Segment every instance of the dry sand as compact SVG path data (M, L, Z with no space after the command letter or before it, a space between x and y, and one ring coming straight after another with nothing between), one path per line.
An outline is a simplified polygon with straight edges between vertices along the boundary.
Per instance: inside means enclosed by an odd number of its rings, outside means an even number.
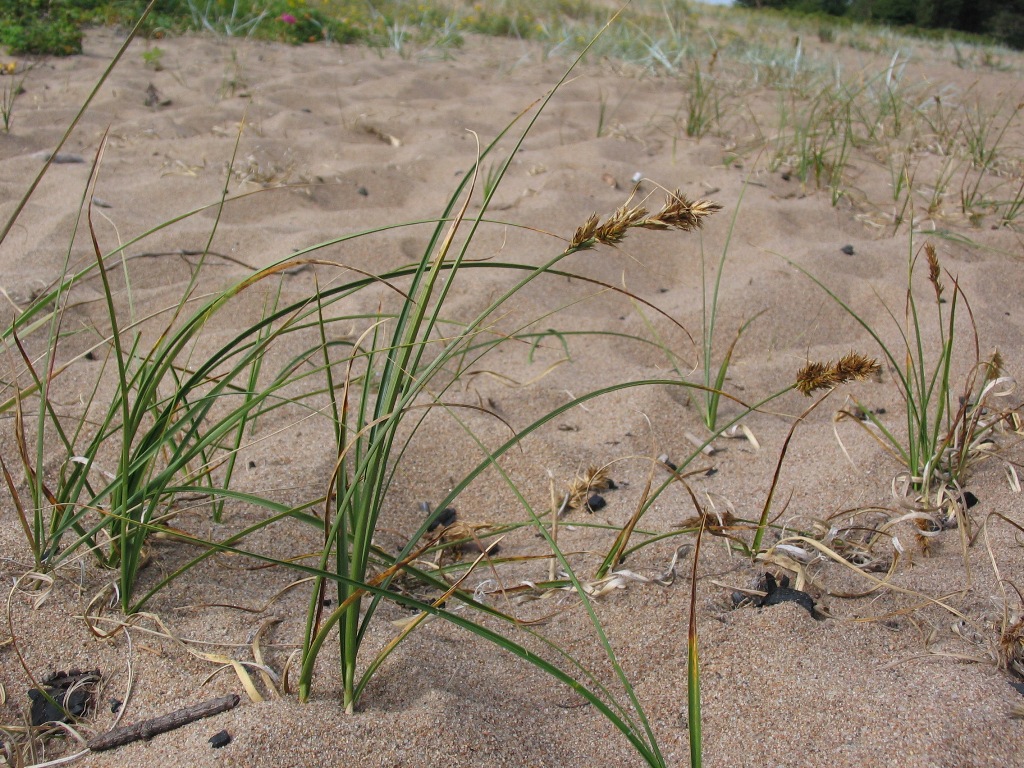
M0 251L0 286L21 303L59 275L99 137L109 132L97 190L97 234L106 250L192 208L217 201L243 118L231 191L263 191L227 206L211 249L232 259L212 258L202 286L212 290L309 245L372 226L435 216L476 153L472 130L486 141L555 83L567 64L526 43L473 39L449 58L315 45L300 47L197 37L161 40L163 71L143 68L141 42L134 44L64 149L88 162L53 166ZM907 551L891 581L900 588L846 600L835 593L868 591L872 583L829 561L811 565L812 591L833 617L817 622L797 604L732 609L731 587L753 588L766 568L730 554L724 540L707 537L698 572L704 747L707 766L1007 766L1024 764L1024 722L1007 716L1023 699L992 659L1005 603L982 538L968 553L970 581L956 530L941 535L928 558L917 549L912 525L894 530ZM722 286L719 350L746 318L764 310L737 346L729 386L750 401L790 384L803 361L878 350L860 327L783 260L790 259L817 273L894 344L897 333L878 298L901 312L909 245L905 227L893 238L887 165L867 151L851 156L851 194L833 208L828 192L770 172L757 154L730 162L755 136L753 115L767 116L778 95L750 89L730 102L723 134L688 140L678 121L685 95L680 82L597 61L583 66L536 124L496 196L490 216L567 237L592 213L607 214L626 200L635 173L660 204L655 183L724 204L703 232L704 253L716 260L746 183ZM23 722L29 678L64 668L102 670L98 709L79 727L86 736L105 731L134 671L126 723L230 692L243 695L237 709L150 740L80 759L86 765L237 766L361 765L602 766L638 764L636 752L595 710L536 670L439 620L420 628L380 669L353 717L341 712L332 642L322 657L311 703L300 704L293 693L252 703L234 674L155 634L151 618L109 642L92 637L80 615L112 575L87 566L63 570L47 600L34 609L30 593L14 592L2 634L16 639L0 648L4 724ZM533 505L547 505L549 472L563 485L583 466L609 463L620 488L592 519L576 511L564 521L624 524L635 507L656 455L684 456L703 429L695 407L663 387L611 396L564 414L509 456L505 465ZM307 587L275 597L295 576L225 557L204 563L145 607L194 649L252 662L251 636L270 617L278 618L261 639L268 666L281 673L302 633ZM844 510L877 505L899 515L889 485L900 466L856 426L839 424L849 460L834 436L832 415L850 392L898 424L904 409L890 376L836 393L797 430L780 478L779 499L790 499L783 521L805 526ZM691 559L686 557L672 586L631 584L596 600L601 620L644 707L669 765L687 765L686 648ZM669 375L664 356L652 348L597 340L572 342L573 361L538 377L563 355L551 342L529 363L526 350L509 347L485 367L531 385L521 389L494 375L469 376L448 398L469 404L487 403L515 429L586 389L620 380ZM117 47L116 32L90 31L82 57L44 61L28 75L10 133L0 135L0 217L6 218ZM1012 375L1024 364L1020 241L1014 230L977 227L951 214L917 224L968 236L975 244L935 238L942 264L959 278L973 309L984 354L998 345ZM641 231L616 250L602 247L570 258L567 268L630 289L700 335L700 236ZM807 400L792 392L745 422L761 445L722 438L719 453L693 462L718 472L691 480L702 501L757 519L788 429ZM246 452L240 486L294 500L321 494L333 464L328 426L290 412L260 425L261 441ZM475 447L452 421L438 416L402 462L377 541L395 548L419 525L418 501L436 502L479 459ZM189 278L186 251L203 249L214 219L208 210L129 249L135 311L142 315L174 304ZM638 306L584 282L546 279L517 298L509 324L567 305L541 327L646 331ZM1020 99L1021 58L1009 57L1011 71L958 70L939 48L919 44L904 75L925 97L980 93L991 105ZM606 661L577 602L564 594L513 609L527 617L556 612L541 629L611 683ZM418 259L429 229L419 228L323 249L323 258L374 271ZM473 255L538 263L565 247L550 235L494 226L481 233ZM971 474L975 527L994 511L1024 523L1024 500L1009 489L1001 461L994 458ZM525 516L498 478L485 475L455 504L464 520L506 522ZM30 570L30 558L6 490L0 514L6 583ZM592 573L612 536L579 527L560 532L580 574ZM812 61L879 74L892 56L816 44L806 54ZM315 549L315 537L295 523L279 525L250 545L281 556ZM673 486L656 504L641 527L668 531L694 513L684 489ZM1005 580L1019 583L1024 554L1009 525L992 526L992 551ZM224 525L214 526L203 508L179 516L178 526L218 538L256 518L253 510L229 508ZM458 285L450 310L461 317L498 293L503 283L467 280ZM67 320L69 329L104 323L97 286L84 285ZM158 541L142 580L150 585L189 555L184 545ZM680 538L645 547L626 565L651 576L663 570ZM61 382L63 402L72 410L100 364L80 359ZM257 319L269 288L209 329L214 341ZM367 651L388 642L405 611L387 606L367 639ZM544 545L526 528L501 542L506 554L538 553ZM283 296L293 300L314 290L313 269L284 278ZM479 412L465 418L492 445L508 432ZM546 577L546 563L503 570L505 583ZM697 359L685 336L657 323L690 366ZM8 466L19 466L8 415L0 444ZM81 333L64 342L68 357L94 342ZM71 259L90 259L87 238L79 234ZM223 728L233 741L216 751L206 741ZM1020 459L1012 435L1003 438L1006 459ZM339 269L316 268L321 283L337 278ZM602 98L607 102L603 135L597 137ZM1017 127L1004 144L1019 154Z

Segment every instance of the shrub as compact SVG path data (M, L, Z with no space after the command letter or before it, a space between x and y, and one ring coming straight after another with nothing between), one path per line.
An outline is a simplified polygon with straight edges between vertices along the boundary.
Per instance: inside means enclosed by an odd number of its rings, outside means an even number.
M0 43L7 46L11 54L44 54L64 56L82 53L82 35L78 25L75 6L64 0L0 0ZM95 3L90 0L82 0L77 6L91 7Z

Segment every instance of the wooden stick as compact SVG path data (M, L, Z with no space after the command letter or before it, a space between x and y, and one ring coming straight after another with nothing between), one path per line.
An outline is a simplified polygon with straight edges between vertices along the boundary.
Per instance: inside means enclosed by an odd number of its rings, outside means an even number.
M238 695L234 694L183 708L162 716L139 722L129 726L118 728L88 740L86 746L93 751L101 751L124 745L139 740L147 740L158 734L178 728L195 721L232 709L241 701Z

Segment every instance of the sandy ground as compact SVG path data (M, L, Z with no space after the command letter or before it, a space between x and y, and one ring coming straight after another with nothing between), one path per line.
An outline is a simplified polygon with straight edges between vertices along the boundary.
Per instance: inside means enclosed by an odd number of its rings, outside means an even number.
M225 206L201 280L212 291L301 249L361 229L436 216L475 156L474 132L486 141L557 82L568 64L529 44L474 39L450 57L188 37L161 41L163 70L143 67L144 42L134 44L62 151L86 161L53 165L0 251L5 321L61 272L99 139L108 136L95 194L97 238L106 251L182 213L216 202L227 177L232 193L257 192ZM682 83L609 62L590 62L558 93L527 138L493 201L490 217L533 229L489 225L474 243L473 257L537 263L559 253L580 223L626 202L636 173L655 208L665 186L724 205L701 234L637 232L617 249L602 247L569 258L564 268L630 290L700 337L701 251L716 261L740 205L721 288L718 349L723 351L742 322L761 311L736 348L728 387L749 402L788 386L804 361L833 359L853 349L877 357L871 337L785 260L812 270L895 346L899 336L881 300L901 315L910 242L905 224L893 237L891 177L877 149L854 150L849 193L838 203L750 150L779 99L775 91L750 87L727 100L724 123L700 141L687 138L679 121L685 98ZM237 709L146 741L80 758L84 765L243 766L361 765L602 766L638 764L630 745L595 709L533 668L439 620L422 627L381 667L353 717L339 706L335 643L327 642L309 704L259 683L263 702L253 702L233 672L156 633L157 621L192 650L252 663L254 633L273 617L259 644L268 667L281 675L302 633L308 585L280 594L296 575L227 556L207 561L157 595L130 633L102 641L91 635L81 615L113 576L90 565L64 568L41 606L25 588L11 592L1 634L2 723L23 724L30 678L72 668L102 671L97 707L78 727L88 737L114 723L109 701L130 691L122 725L231 692L243 697ZM703 542L696 589L707 766L1007 766L1024 764L1024 723L1008 715L1023 700L994 658L1005 606L1014 611L1024 553L1013 528L994 519L965 555L956 529L941 534L925 557L906 521L890 530L905 550L886 589L826 558L807 565L808 590L831 617L818 622L797 604L733 608L732 591L755 588L765 570L784 575L780 562L751 564L713 536ZM564 519L560 540L582 577L594 572L613 534L573 523L623 525L635 509L658 456L685 457L705 427L681 390L653 386L608 396L556 418L503 463L532 505L547 508L550 472L560 489L586 466L607 464L619 488L592 518L577 510ZM832 421L848 394L880 410L898 432L904 406L889 374L838 391L796 430L778 484L779 525L807 531L815 519L868 528L903 514L890 489L900 465L856 426ZM446 394L450 401L485 406L505 422L475 411L466 420L489 445L585 390L617 381L673 376L663 353L648 345L581 337L570 340L571 364L553 339L530 360L526 346L510 345ZM668 765L688 764L686 642L692 552L669 585L631 583L596 600L596 611L644 707ZM1011 376L1024 365L1021 245L1015 230L954 215L952 202L916 223L954 236L932 238L944 267L959 278L976 320L983 356L998 346ZM115 31L93 31L81 57L43 61L29 73L9 134L0 134L0 218L6 219L118 46ZM786 434L807 400L793 391L744 421L759 443L721 438L718 453L693 460L691 484L702 503L750 521L760 514ZM689 370L698 358L686 335L652 310L585 281L551 277L517 296L503 329L561 308L537 327L649 334L649 321ZM333 464L328 424L278 410L245 453L238 486L293 502L323 493ZM419 525L419 501L437 502L480 458L459 425L438 414L402 459L377 540L396 550ZM205 249L215 214L207 209L128 248L134 310L139 317L175 304L189 280L189 252ZM903 76L927 99L980 94L988 105L1019 99L1022 59L1008 57L1008 71L957 69L947 49L918 45ZM539 604L490 601L525 618L549 617L537 628L586 664L621 697L586 615L570 593L558 593ZM1020 460L1016 435L1005 434L999 454L970 473L972 532L997 512L1024 524L1024 500L1010 489L1002 460ZM421 226L322 248L318 257L376 272L418 259L430 230ZM207 331L214 342L257 320L269 295L295 301L339 276L343 267L317 266L255 292ZM485 473L455 503L464 521L505 523L526 515L498 477ZM9 585L32 567L7 490L0 500L3 574ZM892 56L812 43L805 54L820 66L883 73ZM316 537L298 523L281 523L248 545L284 558L316 549ZM679 484L670 486L641 523L645 531L671 531L695 512ZM175 526L217 538L254 521L259 513L238 505L216 526L204 507L182 511ZM455 284L451 315L466 318L507 285L504 278L473 278ZM97 283L78 287L65 326L75 331L107 324ZM78 358L62 379L58 396L70 413L100 370L99 361ZM625 566L648 577L662 573L687 534L642 548ZM471 573L469 586L497 577L509 585L547 577L545 561ZM157 541L143 587L172 571L191 551L184 544ZM366 639L366 652L384 646L408 612L386 605ZM544 543L527 526L502 540L502 555L543 554ZM9 413L0 426L2 456L23 483ZM61 347L62 360L83 354L97 336L71 332ZM895 540L883 536L873 553L882 566L893 562ZM70 252L73 264L92 257L81 231ZM1003 144L1019 165L1020 136L1016 126ZM216 751L207 740L224 728L233 741ZM920 179L942 162L922 154ZM370 313L383 291L356 300ZM76 752L49 741L45 757ZM957 358L957 382L970 364Z

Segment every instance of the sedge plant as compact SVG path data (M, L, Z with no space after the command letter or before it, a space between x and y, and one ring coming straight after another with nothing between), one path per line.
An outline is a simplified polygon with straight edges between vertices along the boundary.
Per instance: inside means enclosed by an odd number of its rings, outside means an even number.
M885 307L897 330L898 344L887 342L880 331L872 326L820 279L802 267L793 263L863 328L879 346L905 405L906 432L889 428L876 412L858 401L850 415L862 426L873 425L878 441L908 469L911 487L927 500L948 484L961 485L978 451L978 445L997 425L999 418L986 412L995 397L1005 393L1001 357L996 351L989 360L981 360L978 335L968 303L958 280L946 271L945 278L951 283L948 292L934 244L928 242L916 253L911 239L902 322L891 308ZM922 252L927 269L927 286L932 299L922 306L917 293L915 277ZM961 388L954 383L955 366L965 347L972 360ZM935 340L926 332L926 322L934 322Z

